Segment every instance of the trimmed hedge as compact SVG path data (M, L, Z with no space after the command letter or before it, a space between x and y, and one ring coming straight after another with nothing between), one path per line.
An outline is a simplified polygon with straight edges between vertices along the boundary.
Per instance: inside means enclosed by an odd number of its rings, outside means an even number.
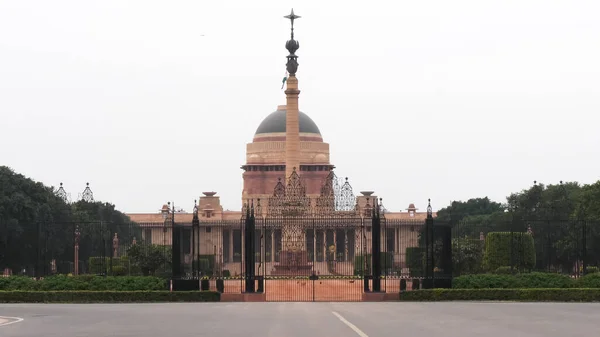
M509 266L513 263L516 264L516 269L521 270L529 270L535 266L536 259L534 241L532 235L528 233L514 232L489 232L485 239L485 249L483 259L484 268L489 271L494 271L501 267Z
M500 274L486 274L466 275L454 278L452 287L455 289L498 289L543 288L600 288L600 273L589 274L581 278L575 279L563 274L534 272L532 273L524 273L512 275Z
M576 281L577 286L581 287L582 288L600 288L600 273L593 273L585 276L581 278Z
M600 301L600 289L573 288L571 289L433 289L410 291L404 292L400 294L400 301L511 301L534 302L596 302Z
M0 291L0 303L117 303L150 302L216 302L220 301L220 295L218 292L206 291L172 292L166 291Z
M5 278L0 278L0 290L42 291L81 291L85 290L90 291L136 291L167 290L167 280L158 277L126 276L119 277L86 275L74 276L57 275L48 277L41 280L36 280L28 277L18 276L13 276Z
M89 271L88 269L89 274L102 274L114 276L122 276L130 274L141 274L140 270L130 263L128 256L122 256L118 258L102 257L90 257L88 260Z

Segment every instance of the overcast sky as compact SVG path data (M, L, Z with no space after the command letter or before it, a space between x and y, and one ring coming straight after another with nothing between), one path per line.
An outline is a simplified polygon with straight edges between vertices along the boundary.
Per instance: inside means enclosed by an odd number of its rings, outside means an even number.
M485 196L504 203L506 195L529 187L535 180L545 183L564 181L594 182L600 178L600 114L600 3L596 1L505 0L467 1L246 1L0 0L0 164L50 186L63 182L74 200L89 180L96 199L112 202L124 212L155 212L168 200L189 211L201 191L217 191L226 210L241 208L242 170L246 148L261 120L286 101L280 84L285 71L285 42L289 37L289 21L283 18L293 8L302 18L296 21L299 63L300 108L317 123L325 141L331 144L331 160L339 177L348 176L355 191L374 190L389 210L398 211L413 202L423 210L430 197L435 210L452 201Z

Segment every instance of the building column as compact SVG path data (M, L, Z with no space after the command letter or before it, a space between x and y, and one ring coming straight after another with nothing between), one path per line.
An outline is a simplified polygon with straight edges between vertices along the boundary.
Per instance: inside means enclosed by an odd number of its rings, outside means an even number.
M234 243L233 236L234 234L233 229L230 229L229 232L229 243L228 256L228 260L230 263L233 262L234 252Z
M327 230L328 229L324 229L323 232L323 261L326 261L327 247L327 243L326 239L327 235L326 236Z
M273 229L269 232L271 232L271 262L275 262L275 230Z
M337 229L334 229L333 232L333 236L334 254L334 261L337 261Z
M344 247L344 261L348 261L348 231L347 228L344 232L345 236Z
M242 267L244 266L245 260L245 229L244 227L241 231L241 255Z
M398 255L400 254L400 229L401 228L397 227L394 229L395 237L395 250Z
M317 246L317 240L316 238L317 234L317 230L315 229L313 229L313 262L316 262Z

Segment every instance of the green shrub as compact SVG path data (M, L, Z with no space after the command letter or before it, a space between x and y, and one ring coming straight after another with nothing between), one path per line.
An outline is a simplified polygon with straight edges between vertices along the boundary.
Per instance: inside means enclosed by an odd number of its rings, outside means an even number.
M485 241L485 248L483 262L484 268L489 271L494 271L500 267L514 265L517 270L531 270L535 265L536 257L533 237L529 233L515 232L491 232L487 234Z
M576 289L431 289L402 292L400 295L400 301L480 301L485 300L537 302L596 302L600 301L600 289L591 289L580 288Z
M494 272L494 274L503 275L511 275L516 273L516 270L515 270L509 266L498 267Z
M578 287L585 288L600 288L600 273L591 273L593 274L588 274L576 280L575 282Z
M410 273L410 277L420 277L424 276L424 272L425 266L424 267L425 252L424 248L418 247L407 247L406 250L406 263Z
M596 273L600 272L600 271L599 267L592 266L588 266L590 267L587 267L587 273L589 274Z
M88 260L88 273L96 275L112 275L116 276L123 275L128 275L130 265L128 256L123 256L118 258L102 257L90 257Z
M354 267L354 276L361 275L369 275L373 272L371 271L372 267L372 254L367 254L365 255L361 255L355 256ZM392 252L381 252L381 271L385 274L386 269L393 269L393 261L394 261ZM366 259L366 270L365 267L365 257Z
M476 274L472 275L466 275L457 277L453 279L452 284L453 289L474 289L497 288L518 288L518 284L515 276L511 275L483 274Z
M220 301L220 295L218 292L206 291L174 292L164 291L0 291L0 303L114 303L119 302L123 303L132 302L216 302Z
M534 273L525 273L513 275L507 274L481 274L460 276L453 279L453 289L483 289L487 288L498 289L502 288L506 289L527 288L568 288L576 286L576 282L568 276L561 274L532 272ZM586 285L585 287L591 287Z
M457 275L474 274L482 271L483 265L484 241L478 239L460 238L452 239L452 249L453 273Z
M227 278L230 277L231 277L231 275L230 270L226 269L224 271L223 269L223 274L222 276Z
M0 290L12 290L35 291L39 290L48 291L58 291L87 290L96 291L100 290L123 291L162 290L167 289L167 284L165 279L154 277L146 277L124 276L119 277L86 275L74 276L57 275L44 278L41 280L35 280L31 278L18 276L13 276L6 278L0 278Z
M524 273L515 275L517 282L518 288L570 288L575 286L575 280L564 274L548 273L534 272L532 273Z

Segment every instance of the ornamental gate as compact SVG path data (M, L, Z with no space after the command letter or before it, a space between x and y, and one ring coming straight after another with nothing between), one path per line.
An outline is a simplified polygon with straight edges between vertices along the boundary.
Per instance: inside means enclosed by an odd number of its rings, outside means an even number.
M381 201L369 195L356 197L347 179L341 183L332 171L326 178L318 196L306 196L304 184L295 170L285 185L280 180L268 200L249 200L245 203L242 222L244 236L243 291L247 293L265 293L267 301L361 301L368 293L388 293L393 295L407 289L407 275L402 275L402 268L406 261L406 254L401 252L409 245L424 246L428 248L420 251L421 261L425 264L420 270L431 271L418 276L417 287L434 287L434 266L444 264L444 271L436 276L447 275L451 267L447 262L450 243L450 230L433 232L433 220L430 212L426 223L416 221L392 222L395 226L389 229ZM401 238L400 229L407 231L412 228L413 235L408 240ZM438 282L439 287L445 282Z

